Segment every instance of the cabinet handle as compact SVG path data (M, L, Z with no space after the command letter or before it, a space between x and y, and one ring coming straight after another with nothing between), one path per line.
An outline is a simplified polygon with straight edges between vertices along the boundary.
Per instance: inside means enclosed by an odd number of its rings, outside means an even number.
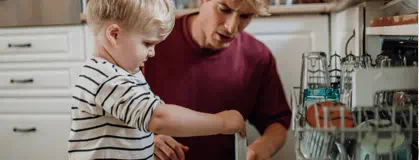
M13 44L9 43L8 46L10 48L29 48L33 45L31 43L27 43L17 44Z
M22 132L23 133L36 132L37 129L35 127L22 129L15 127L13 128L13 132Z
M19 79L21 80L17 79L12 79L11 78L10 83L33 83L34 82L33 78L28 78L30 79Z

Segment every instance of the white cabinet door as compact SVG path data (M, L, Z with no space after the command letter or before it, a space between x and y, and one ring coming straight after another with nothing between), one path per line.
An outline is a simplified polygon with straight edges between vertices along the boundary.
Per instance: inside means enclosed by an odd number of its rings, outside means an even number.
M67 98L71 99L71 89L77 81L80 72L82 69L82 62L74 63L53 62L55 63L6 63L8 64L0 63L0 103L2 98L16 98L20 97L33 98ZM2 106L1 102L0 106Z
M8 98L0 96L0 113L3 114L17 114L15 113L24 114L47 114L51 113L58 114L56 113L66 114L70 114L72 103L72 97L64 98L41 97L33 97L29 98L15 97Z
M0 89L49 89L47 88L68 89L70 86L70 74L69 69L54 70L53 69L49 70L32 70L16 71L0 72Z
M68 137L70 129L70 114L56 115L14 115L10 114L8 115L0 115L0 159L5 160L25 160L29 159L34 160L59 160L68 159L67 147Z
M328 54L329 50L328 16L322 15L307 15L305 16L286 16L282 17L260 18L256 19L250 24L246 30L248 32L264 43L269 48L276 59L277 69L279 73L287 95L287 99L289 99L289 91L295 86L300 86L301 62L303 52L322 51Z
M0 28L0 62L40 62L63 61L81 61L85 60L85 53L84 34L82 26L61 26L57 27L42 27L20 28Z
M246 31L265 44L270 49L276 60L277 69L280 75L288 101L290 96L289 91L295 86L299 86L300 84L302 54L305 52L318 51L322 51L329 54L329 41L328 16L324 15L302 15L298 16L284 16L265 18L260 18L254 19L246 29ZM290 129L288 132L288 137L285 145L273 158L273 160L288 159L296 159L295 148L295 139L294 132ZM248 126L249 143L258 137L257 131L252 127Z

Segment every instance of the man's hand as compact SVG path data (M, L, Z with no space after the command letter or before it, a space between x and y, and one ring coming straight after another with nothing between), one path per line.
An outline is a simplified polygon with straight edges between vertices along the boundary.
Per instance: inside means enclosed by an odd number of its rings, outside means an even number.
M266 153L266 148L264 146L258 145L262 143L253 143L252 144L248 146L247 151L247 160L271 160L270 157L271 157L269 153Z
M170 136L162 135L155 135L154 137L155 149L154 153L155 155L155 159L158 160L185 160L185 154L189 149L188 147L181 144L171 137Z
M278 123L274 123L270 125L265 130L262 136L257 139L251 144L248 147L247 156L247 160L270 160L270 157L274 156L275 153L284 146L286 138L287 138L287 129L282 125Z

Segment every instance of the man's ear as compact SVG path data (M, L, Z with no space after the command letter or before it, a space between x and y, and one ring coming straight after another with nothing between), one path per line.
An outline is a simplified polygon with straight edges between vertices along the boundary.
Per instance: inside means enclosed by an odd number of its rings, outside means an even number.
M108 26L105 32L106 39L108 40L111 45L116 45L117 43L116 41L120 38L121 32L121 28L116 24L112 24Z

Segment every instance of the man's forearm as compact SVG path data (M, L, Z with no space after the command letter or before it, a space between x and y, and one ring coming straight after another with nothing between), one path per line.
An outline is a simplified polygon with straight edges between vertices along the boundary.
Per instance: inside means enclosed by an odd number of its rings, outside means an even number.
M262 136L255 140L250 146L253 147L257 147L259 151L259 147L263 147L263 150L272 157L273 155L283 147L287 138L287 130L282 124L278 123L273 123L266 128Z

